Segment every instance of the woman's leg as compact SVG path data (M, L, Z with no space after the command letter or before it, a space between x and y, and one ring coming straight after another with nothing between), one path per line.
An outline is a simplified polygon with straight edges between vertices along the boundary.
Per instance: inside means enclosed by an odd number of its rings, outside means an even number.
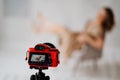
M49 33L53 33L61 36L65 35L67 31L70 31L62 25L57 24L49 22L40 14L39 13L37 17L39 21L39 23L37 26L36 24L32 22L32 27L34 30L34 31L38 33L39 32Z

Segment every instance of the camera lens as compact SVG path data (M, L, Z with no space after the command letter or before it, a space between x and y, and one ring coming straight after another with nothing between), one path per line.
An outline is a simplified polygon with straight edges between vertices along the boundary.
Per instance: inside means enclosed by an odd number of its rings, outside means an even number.
M37 45L36 47L35 45L35 50L44 50L44 47L39 45Z
M39 50L44 50L44 47L43 46L39 46Z

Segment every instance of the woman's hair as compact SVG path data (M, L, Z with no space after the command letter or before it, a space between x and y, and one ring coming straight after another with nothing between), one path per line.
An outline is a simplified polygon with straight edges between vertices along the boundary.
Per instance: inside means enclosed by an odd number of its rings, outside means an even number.
M106 18L103 22L102 25L104 30L107 31L111 31L113 29L115 22L114 18L114 14L111 8L107 7L102 8L106 11Z

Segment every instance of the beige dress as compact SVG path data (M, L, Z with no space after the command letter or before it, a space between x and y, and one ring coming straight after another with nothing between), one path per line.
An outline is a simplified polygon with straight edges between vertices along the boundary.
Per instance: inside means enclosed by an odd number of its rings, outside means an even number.
M62 47L61 52L62 54L63 52L63 57L64 55L65 59L69 59L74 51L76 50L80 50L81 49L81 45L77 39L78 35L79 37L79 32L75 32L71 31L68 29L67 28L64 34L64 36L63 34L60 38L61 49Z
M81 45L79 41L77 39L78 35L79 37L80 32L74 32L70 30L65 28L64 31L64 35L62 32L62 35L61 35L59 40L61 45L61 53L63 53L63 57L64 55L65 59L69 59L72 55L73 54L77 53L75 51L78 51L77 54L79 51L79 53L81 56L82 61L84 58L84 60L88 59L92 59L95 58L93 59L100 58L102 54L102 50L98 50L89 45ZM103 33L101 28L99 27L94 26L90 26L85 29L85 33L92 37L92 38L101 37L103 36Z
M99 50L87 44L85 45L83 45L82 50L82 54L81 58L82 60L93 59L97 59L101 58L102 54L102 50ZM103 31L101 27L94 26L90 26L86 28L88 29L85 30L86 34L87 34L93 38L94 39L98 37L104 37L104 35Z

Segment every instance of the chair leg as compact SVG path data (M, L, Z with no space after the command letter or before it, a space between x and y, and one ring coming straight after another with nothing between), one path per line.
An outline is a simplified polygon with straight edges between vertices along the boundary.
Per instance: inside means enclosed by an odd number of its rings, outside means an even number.
M97 70L98 68L98 61L99 60L95 59L93 61L93 70Z

